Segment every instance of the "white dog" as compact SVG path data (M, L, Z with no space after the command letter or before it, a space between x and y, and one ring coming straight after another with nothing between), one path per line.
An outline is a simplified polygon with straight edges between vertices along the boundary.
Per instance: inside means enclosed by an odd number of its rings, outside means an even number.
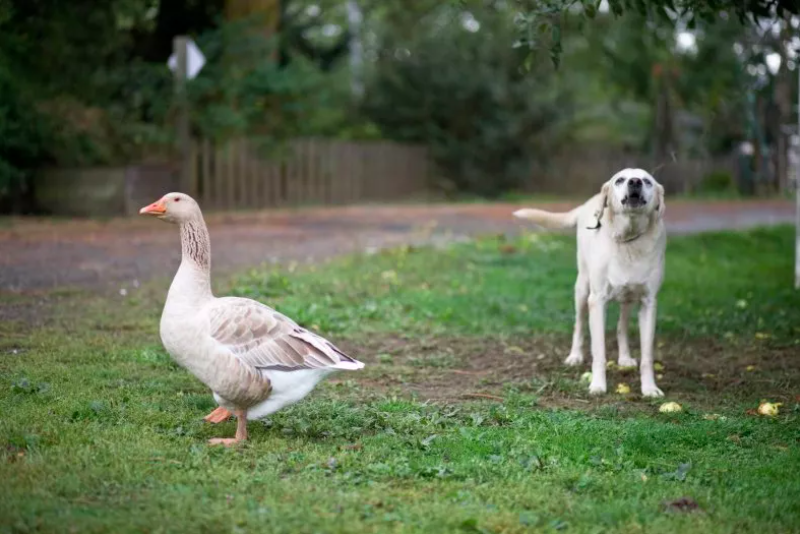
M656 298L663 279L666 238L663 216L665 209L663 188L646 170L629 168L616 173L602 188L600 193L581 206L567 213L554 213L533 209L519 209L514 215L551 229L577 228L577 251L578 275L575 287L576 318L571 351L565 362L573 367L583 362L583 321L588 306L592 359L592 378L589 391L594 394L606 393L605 311L608 300L620 301L621 309L617 332L619 351L618 364L623 367L636 366L636 361L631 358L628 340L628 322L631 304L640 303L639 324L641 343L641 390L644 397L660 397L664 394L655 384L653 350L656 321Z

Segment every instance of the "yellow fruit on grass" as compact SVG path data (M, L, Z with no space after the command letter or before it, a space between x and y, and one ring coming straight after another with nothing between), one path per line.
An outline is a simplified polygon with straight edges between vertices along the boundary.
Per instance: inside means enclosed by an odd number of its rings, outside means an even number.
M779 412L779 407L783 403L778 403L762 402L759 406L757 411L760 415L769 416L777 416Z
M659 413L673 413L682 411L682 406L675 402L666 402L661 405L659 409Z
M621 394L629 394L631 390L629 386L628 385L624 383L619 383L621 384L618 384L616 389L616 393Z

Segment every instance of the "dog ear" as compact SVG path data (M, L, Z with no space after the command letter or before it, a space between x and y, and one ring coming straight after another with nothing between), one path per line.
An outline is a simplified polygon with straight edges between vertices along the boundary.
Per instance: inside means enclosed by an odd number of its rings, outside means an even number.
M610 185L607 181L601 189L600 198L600 205L599 209L595 212L594 217L594 225L587 228L589 229L599 229L601 226L601 221L603 217L605 211L608 206L608 200ZM609 218L613 218L613 208L609 212Z
M655 212L658 218L663 218L665 211L664 189L661 184L656 184Z

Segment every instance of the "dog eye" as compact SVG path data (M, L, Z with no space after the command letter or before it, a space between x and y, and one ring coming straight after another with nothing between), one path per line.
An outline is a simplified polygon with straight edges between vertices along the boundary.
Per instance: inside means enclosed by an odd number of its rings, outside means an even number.
M621 177L615 181L615 185L621 185L625 180L625 178Z
M646 186L651 187L653 185L651 180L650 180L646 178L643 181Z

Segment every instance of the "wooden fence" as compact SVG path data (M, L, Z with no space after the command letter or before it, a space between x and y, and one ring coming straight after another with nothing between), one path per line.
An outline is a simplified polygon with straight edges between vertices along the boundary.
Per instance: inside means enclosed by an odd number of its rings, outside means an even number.
M198 142L194 145L188 189L203 205L218 209L243 208L257 208L273 206L311 204L340 204L371 201L392 201L424 194L428 189L429 168L427 150L423 147L384 142L351 142L309 139L291 142L277 155L266 158L253 141L241 139L218 146L207 140Z
M693 192L711 172L725 172L736 180L738 173L735 159L731 157L724 157L713 159L684 159L661 161L655 161L650 156L638 153L628 153L605 147L574 146L567 150L550 155L543 166L536 168L525 188L528 192L571 195L585 195L592 194L598 190L601 184L618 171L627 167L637 167L650 171L665 188L668 194L684 194Z

